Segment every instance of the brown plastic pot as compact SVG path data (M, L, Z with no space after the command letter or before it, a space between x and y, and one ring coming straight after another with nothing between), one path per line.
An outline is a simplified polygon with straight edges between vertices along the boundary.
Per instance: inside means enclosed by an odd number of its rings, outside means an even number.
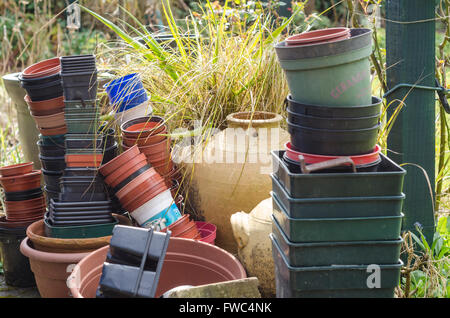
M164 131L160 133L162 134L154 135L150 135L145 137L135 138L131 138L124 135L123 136L123 146L128 147L130 147L136 144L139 146L144 146L149 145L156 144L162 141L167 137L163 135L160 135L166 133L166 131Z
M44 129L56 128L64 126L65 124L64 112L60 112L54 114L42 116L38 116L32 115L36 123L39 128L46 128Z
M26 162L28 163L23 163L6 166L0 167L0 176L3 177L7 177L20 175L24 174L29 173L32 171L33 167L33 162Z
M137 145L135 145L116 157L100 167L99 170L101 174L105 177L106 177L110 174L116 170L121 168L122 166L126 166L131 160L140 154L139 149Z
M200 232L199 232L195 223L196 222L191 220L181 233L173 236L176 237L191 239L195 239L200 237Z
M63 110L64 106L64 100L63 96L43 101L33 102L28 95L25 95L24 99L25 101L28 105L33 115L41 116L44 115L48 115L60 112Z
M167 156L168 154L170 157L171 149L170 139L166 137L166 139L156 144L145 146L140 146L139 148L141 152L148 156L163 154Z
M10 221L6 220L6 216L1 216L0 219L0 227L5 228L23 228L28 226L34 222L40 219L41 219L41 217L33 220L32 219L25 221Z
M67 133L67 127L64 123L64 125L59 127L53 128L42 128L38 127L39 130L42 135L45 136L63 135Z
M66 166L69 167L98 167L101 165L103 158L103 154L67 154L69 155L65 155Z
M173 171L174 168L173 163L170 159L169 161L157 162L150 162L154 168L160 175L164 175L168 174ZM148 158L147 159L148 161Z
M144 167L148 163L144 154L139 154L139 155L131 159L127 165L122 166L118 169L114 171L110 174L104 179L107 184L113 188L114 188L127 178L140 169Z
M175 237L181 233L187 228L189 227L189 223L191 222L189 214L183 214L182 217L175 222L170 225L162 230L160 231L162 232L166 232L168 228L172 233L171 235Z
M21 222L25 222L31 220L42 219L44 216L45 212L45 208L43 207L39 209L34 210L36 211L35 212L23 214L21 214L20 218L19 216L7 214L6 216L6 220L8 221Z
M122 205L127 211L132 212L161 193L168 189L163 179L161 181L148 188L141 193L140 193L133 199L124 199L121 201ZM136 189L130 193L129 197L130 196L138 191Z
M337 27L335 28L330 28L317 30L291 36L286 39L286 44L289 46L308 45L313 44L317 44L327 42L332 42L350 38L350 29L343 27Z
M29 190L39 188L41 187L41 170L32 170L32 172L18 176L4 177L0 177L0 183L6 192L16 192Z
M53 58L41 61L32 65L28 67L23 70L22 75L22 77L27 78L38 78L53 75L60 72L60 62L59 57L55 57L57 58Z
M246 278L247 276L244 268L238 260L233 255L226 251L213 245L207 243L181 238L171 237L169 243L155 296L159 297L167 291L177 286L188 285L196 286ZM76 266L68 281L72 295L76 298L94 298L101 277L103 265L106 259L109 248L105 246L86 257Z
M141 138L149 136L161 134L167 131L167 127L164 124L164 119L160 117L156 116L147 116L133 119L126 122L121 125L121 130L123 135L129 138Z
M21 209L25 210L34 208L39 207L43 205L45 205L45 200L43 196L40 196L40 197L32 199L19 201L5 201L5 205L7 210L13 210L11 209L17 210L21 210Z
M47 237L45 234L45 228L44 221L40 220L32 224L27 228L26 233L28 237L33 243L34 249L45 252L62 253L84 253L93 251L109 244L111 236L107 236L94 238L76 239L67 239ZM113 216L118 219L120 225L133 225L129 218L121 215L112 214Z
M145 190L161 180L163 180L159 174L152 167L135 178L126 185L116 193L116 197L121 200L128 195L128 194L136 189L137 193L141 193Z
M66 253L44 252L38 250L34 248L32 243L28 237L21 242L20 249L22 254L29 258L31 269L34 274L39 293L44 298L66 298L70 297L70 293L66 283L66 281L70 273L69 269L75 266L78 262L90 253Z

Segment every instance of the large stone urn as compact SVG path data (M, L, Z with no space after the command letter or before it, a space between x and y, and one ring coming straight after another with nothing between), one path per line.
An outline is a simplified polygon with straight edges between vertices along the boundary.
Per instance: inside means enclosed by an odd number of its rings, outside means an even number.
M238 256L241 262L244 266L249 276L256 276L260 283L261 292L263 297L274 297L276 293L275 284L275 269L272 254L272 244L269 235L272 231L272 222L270 218L272 211L272 199L268 198L259 203L250 213L242 212L238 212L232 215L230 220L233 231L238 247Z
M188 194L186 198L193 213L202 216L207 222L215 224L217 228L216 245L232 253L237 253L237 245L234 238L230 222L230 216L237 211L250 211L260 202L269 196L272 187L270 176L272 169L271 150L283 149L285 144L289 139L289 134L279 126L283 118L278 114L266 112L255 112L253 113L234 113L227 117L228 128L217 133L207 138L203 145L195 147L195 151L191 156L191 162L185 164L186 175L184 186L188 188Z

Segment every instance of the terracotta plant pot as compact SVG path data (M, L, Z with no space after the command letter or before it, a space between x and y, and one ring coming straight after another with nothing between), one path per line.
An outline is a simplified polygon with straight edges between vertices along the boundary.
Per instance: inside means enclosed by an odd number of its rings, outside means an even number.
M0 177L0 183L6 192L16 192L29 190L41 187L41 170L32 170L32 172L18 176L4 177Z
M142 193L136 194L139 188L136 188L128 194L125 198L121 200L122 205L127 211L132 212L161 193L168 189L163 179L160 181L155 183L151 186L141 192ZM134 198L133 196L133 195L137 195Z
M68 154L70 155L65 155L66 166L69 167L98 167L101 165L103 158L103 154Z
M45 205L45 201L43 196L40 196L40 197L27 200L17 201L5 201L5 205L7 210L14 209L18 210L22 209L25 210L40 207L43 205Z
M100 173L105 177L106 177L110 174L123 166L125 166L134 158L140 154L138 146L134 146L129 149L107 163L103 165L99 168Z
M38 127L48 129L53 128L57 128L65 125L64 112L60 112L54 114L42 116L38 116L32 115Z
M245 278L247 277L244 268L234 256L224 250L210 244L181 238L171 237L169 243L158 285L157 291L155 296L159 297L165 292L175 287L185 285L190 285L195 286ZM75 268L68 281L72 295L76 298L84 297L91 298L95 297L96 292L102 272L103 264L105 262L109 247L103 247L82 260Z
M114 188L123 181L137 171L146 165L147 165L147 161L144 154L140 154L135 157L131 159L127 165L125 165L114 171L105 178L105 182L110 186Z
M28 67L24 70L23 69L22 76L25 78L35 78L44 77L59 73L60 71L60 64L59 57L55 57L55 58L48 59L34 64Z
M33 243L34 249L45 252L62 253L84 253L93 251L104 246L108 245L111 238L111 236L107 236L95 238L79 239L66 239L47 237L45 234L44 220L36 221L28 227L26 233L28 237ZM119 221L119 224L124 225L132 225L130 219L124 216L113 214Z
M140 194L141 192L164 179L152 168L151 168L146 171L131 181L116 193L116 197L121 200L128 194L138 188Z
M316 44L327 42L332 42L350 38L350 28L338 27L336 28L330 28L312 31L299 34L291 36L286 39L287 46L307 45Z
M158 134L160 135L150 135L146 137L135 138L131 138L124 135L123 136L123 145L127 147L130 147L136 144L140 147L143 146L149 145L156 144L163 141L163 140L167 138L166 136L162 135ZM163 134L167 132L165 131L160 133Z
M167 127L164 124L164 119L160 117L156 116L147 116L133 119L126 122L121 125L121 130L123 135L129 138L141 138L154 135L157 135L167 131Z
M48 136L63 135L67 133L67 127L64 123L64 125L59 127L53 128L39 128L38 126L38 129L43 136Z
M33 115L40 116L49 115L63 111L64 107L64 100L63 96L48 100L35 102L31 101L30 97L27 95L25 95L24 99L26 103L27 103L32 114Z
M20 175L24 174L29 173L32 171L33 167L33 162L26 162L28 163L23 163L12 165L0 167L0 176L3 177L7 177Z
M70 297L69 289L66 284L66 280L70 274L68 271L69 266L75 266L78 262L90 253L65 253L43 252L34 248L29 238L25 238L20 245L20 250L22 254L29 258L31 269L33 271L38 289L42 298L66 298Z

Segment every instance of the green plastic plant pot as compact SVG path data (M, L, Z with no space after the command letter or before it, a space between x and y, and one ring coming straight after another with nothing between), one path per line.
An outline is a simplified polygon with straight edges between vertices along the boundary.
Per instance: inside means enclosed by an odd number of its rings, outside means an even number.
M273 210L273 215L288 239L292 242L321 242L358 241L381 240L396 240L400 235L403 213L399 216L364 217L342 218L308 218L296 219L289 217L282 207L276 205Z
M66 122L68 134L95 134L98 130L99 123L99 119L97 118L89 118L87 119L66 119Z
M66 238L70 239L75 238L94 238L99 237L108 236L112 235L112 231L115 225L118 224L118 220L115 217L115 222L108 223L104 224L95 225L75 226L54 226L50 225L46 219L44 219L45 228L45 232L46 236L56 238Z
M334 106L350 106L369 105L371 101L371 85L369 56L372 52L371 31L367 29L352 29L351 38L335 42L301 46L287 46L285 42L279 43L275 47L279 62L286 75L287 82L293 99L298 102L305 104L310 104Z
M277 297L281 298L296 297L339 297L366 298L370 297L383 298L393 298L395 288L399 283L401 266L404 264L399 260L393 264L381 265L375 264L379 270L379 286L371 285L373 272L368 265L341 265L323 266L295 267L290 265L284 256L281 249L276 241L272 240L272 250L275 266L275 277Z
M402 195L404 177L406 173L404 169L382 154L380 154L382 160L378 167L376 172L338 173L315 173L309 174L291 173L283 160L284 151L272 151L273 175L291 197L304 199L308 198L343 197L361 197L384 196L398 196Z
M394 240L364 241L338 242L295 243L290 241L283 232L276 220L272 216L272 228L271 239L277 243L280 249L290 265L295 267L316 266L347 265L392 264L397 262L399 258L401 245L403 241L401 237Z
M396 196L346 197L335 197L299 199L290 197L278 180L272 175L272 184L273 190L271 193L272 198L276 205L280 206L285 210L289 217L296 218L325 218L348 217L390 216L399 216L402 210L402 206L405 196L404 194Z
M85 101L75 100L71 101L67 100L64 101L65 107L65 111L71 112L72 111L76 112L79 110L87 109L87 111L92 111L98 107L98 104L99 100L97 99L95 100L83 100Z

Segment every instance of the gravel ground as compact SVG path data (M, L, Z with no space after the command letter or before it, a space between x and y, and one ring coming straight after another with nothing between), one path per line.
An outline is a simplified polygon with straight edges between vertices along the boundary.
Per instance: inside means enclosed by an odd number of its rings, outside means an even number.
M0 298L40 298L37 288L22 288L14 287L6 285L4 278L4 276L0 274Z

